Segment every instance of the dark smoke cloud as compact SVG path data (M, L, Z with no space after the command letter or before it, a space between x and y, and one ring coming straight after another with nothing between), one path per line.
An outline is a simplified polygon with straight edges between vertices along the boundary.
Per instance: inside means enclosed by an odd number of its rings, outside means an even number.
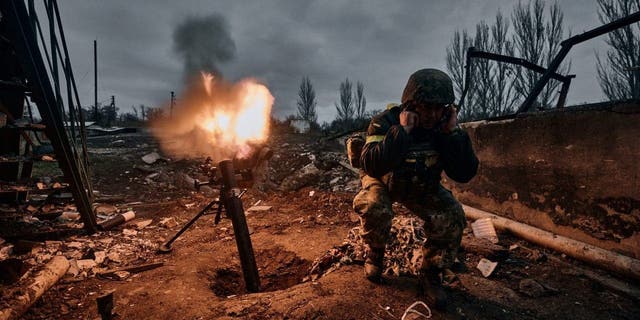
M184 78L188 79L198 75L200 71L205 71L216 75L220 75L219 65L232 60L235 56L236 52L236 48L235 43L230 34L228 24L224 17L219 14L215 13L208 16L200 17L189 17L175 28L173 33L174 49L177 54L183 59L184 67Z

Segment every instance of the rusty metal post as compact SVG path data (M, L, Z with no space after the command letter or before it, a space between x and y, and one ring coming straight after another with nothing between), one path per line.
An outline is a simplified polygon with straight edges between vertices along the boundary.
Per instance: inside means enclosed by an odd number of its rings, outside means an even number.
M242 268L246 287L248 292L256 292L260 291L260 281L250 237L242 203L240 197L241 192L235 177L235 171L231 160L222 160L218 166L222 177L223 185L227 186L222 198L228 215L232 221L236 242L238 249Z
M630 24L635 23L640 21L640 11L639 11L606 24L583 33L564 40L561 44L561 48L549 65L541 78L537 81L529 94L518 110L517 113L527 112L535 102L537 98L559 66L570 50L575 45L607 33Z

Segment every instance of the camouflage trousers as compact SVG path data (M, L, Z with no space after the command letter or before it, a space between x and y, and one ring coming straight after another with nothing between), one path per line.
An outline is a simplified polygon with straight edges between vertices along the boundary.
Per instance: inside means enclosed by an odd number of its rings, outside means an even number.
M400 203L424 221L424 229L427 237L423 250L423 260L421 269L425 270L433 267L441 269L450 268L454 261L461 242L463 230L466 225L466 220L462 207L449 190L439 184L428 190L421 189L415 190ZM354 198L353 207L360 217L361 225L361 235L366 245L375 248L384 248L389 234L394 213L392 209L392 199L385 184L378 179L365 175L361 178L362 189Z

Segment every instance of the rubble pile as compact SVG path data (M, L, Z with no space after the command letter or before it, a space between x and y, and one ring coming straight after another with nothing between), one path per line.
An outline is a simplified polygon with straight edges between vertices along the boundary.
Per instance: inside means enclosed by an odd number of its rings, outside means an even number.
M357 170L349 166L345 152L339 148L323 148L317 143L301 143L293 145L285 143L281 145L273 145L274 155L269 162L268 175L268 185L277 190L288 191L296 191L307 186L313 186L321 190L330 190L334 192L356 192L360 185Z
M397 216L392 221L392 225L388 242L385 249L384 274L397 276L402 275L417 275L420 266L422 255L422 247L426 238L423 226L423 221L418 218L406 216ZM355 227L350 230L346 239L342 244L329 250L322 256L316 259L313 263L309 271L309 276L304 280L314 280L337 269L342 265L353 264L363 264L365 256L365 246L360 235L360 227Z
M127 265L146 263L154 257L157 249L157 242L138 236L147 230L139 230L125 228L121 231L91 236L76 236L70 237L63 241L28 242L22 241L15 244L3 244L0 251L4 258L17 258L23 261L26 266L33 267L38 267L46 263L55 256L62 255L69 260L70 266L67 272L67 278L83 279L95 276L107 270ZM28 244L31 248L24 253L24 248L19 252L14 248L19 245L23 247ZM122 281L129 275L120 274ZM146 226L147 229L154 228L154 226Z

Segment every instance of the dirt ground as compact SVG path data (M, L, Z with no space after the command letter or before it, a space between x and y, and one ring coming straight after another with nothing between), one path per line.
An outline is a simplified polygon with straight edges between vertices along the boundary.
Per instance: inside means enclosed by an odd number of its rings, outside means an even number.
M262 211L247 211L246 215L261 280L261 293L246 293L231 221L225 218L216 226L213 215L204 215L194 226L175 242L171 254L157 254L155 248L174 233L216 195L197 192L180 178L186 173L197 179L199 160L170 160L147 165L140 160L143 155L158 149L157 143L146 133L90 138L94 188L100 192L100 198L120 211L135 210L137 218L117 228L90 236L77 236L61 239L60 252L74 256L66 249L71 242L80 243L80 255L86 256L88 249L122 252L120 257L107 258L96 268L107 269L153 262L164 262L163 266L150 270L131 274L121 280L94 276L95 269L67 275L55 285L24 314L23 319L99 319L95 298L106 292L114 290L115 313L118 319L400 319L407 308L416 301L427 301L417 293L417 278L410 276L386 276L382 285L370 283L364 278L362 266L356 263L343 266L315 280L305 279L314 260L344 241L350 229L359 225L357 215L351 210L351 201L358 188L358 176L340 164L345 161L340 145L314 144L316 138L290 134L274 134L268 144L276 153L270 162L267 181L248 191L243 200L245 210L257 204L272 207ZM512 249L487 279L475 268L481 256L468 252L460 252L459 259L467 268L458 275L459 280L448 289L451 298L445 311L432 310L432 319L639 319L640 305L635 299L614 291L582 275L578 268L601 272L553 252L535 246L507 234L500 234L500 244ZM289 177L312 162L320 172L302 181L284 183ZM538 294L522 284L528 278L544 286ZM150 225L138 229L135 224L146 219L153 220ZM281 190L284 184L295 186Z

